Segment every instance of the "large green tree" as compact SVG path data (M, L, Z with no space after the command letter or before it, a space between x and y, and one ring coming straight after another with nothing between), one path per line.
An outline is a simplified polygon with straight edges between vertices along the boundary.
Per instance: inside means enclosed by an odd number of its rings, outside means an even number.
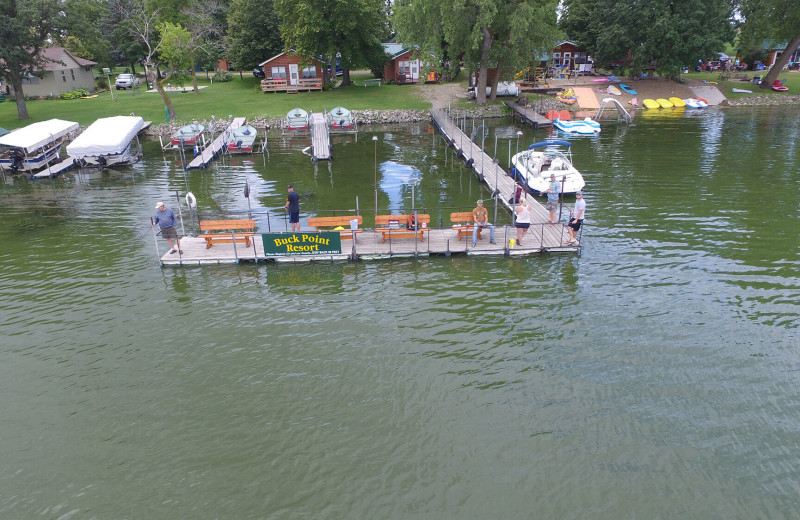
M375 56L383 53L381 40L386 34L386 24L385 5L383 0L275 0L275 7L281 22L281 34L284 41L284 49L294 49L299 54L309 58L316 57L333 64L338 60L344 71L343 84L349 84L349 70L355 66L365 66L373 61Z
M0 75L14 87L18 116L21 120L29 118L23 88L23 79L30 75L42 76L44 69L40 50L47 45L48 41L63 23L63 18L58 0L0 0Z
M753 48L760 48L765 40L777 44L789 43L765 77L760 86L764 88L769 88L800 45L800 10L795 2L790 0L739 0L738 9L745 21L742 27L740 38L742 43Z
M226 38L227 48L226 56L235 70L249 70L265 60L280 53L283 47L283 42L281 38L278 16L272 0L232 0L227 15L228 29Z
M109 10L108 0L63 0L61 4L64 14L64 30L54 38L56 42L62 45L75 55L98 62L102 66L111 66L111 45L103 31Z
M544 50L551 49L557 36L555 24L557 2L553 0L428 0L423 2L407 1L395 5L393 22L399 40L406 44L420 45L422 60L428 52L442 58L446 51L449 56L463 59L470 69L479 71L476 95L478 104L485 104L488 68L498 68L491 95L495 97L497 80L511 77L514 70L533 63L536 56L541 55Z
M682 67L705 57L713 56L733 40L732 7L730 0L564 0L560 25L568 37L587 49L593 56L597 65L608 66L612 61L625 60L633 74L653 67L664 77L678 77Z

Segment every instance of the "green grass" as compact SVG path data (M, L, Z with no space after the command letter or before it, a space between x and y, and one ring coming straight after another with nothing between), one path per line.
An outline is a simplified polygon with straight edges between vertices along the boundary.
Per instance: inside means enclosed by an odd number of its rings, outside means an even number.
M196 120L209 119L213 115L219 118L225 118L229 115L251 119L257 117L275 118L284 116L290 110L297 107L315 111L330 110L338 106L343 106L351 110L429 109L431 105L420 94L420 85L382 85L378 87L363 87L363 80L372 75L350 75L355 85L322 92L302 92L297 94L275 93L261 93L259 79L246 75L242 77L235 73L232 82L213 83L202 74L198 76L198 84L209 88L201 89L197 96L191 91L190 84L186 85L187 92L170 92L178 120L185 122ZM17 119L16 104L8 101L0 104L0 127L12 129L33 122L56 118L74 121L86 126L98 118L134 113L157 124L165 121L165 110L160 96L156 93L146 93L143 84L134 90L113 90L116 100L112 99L112 92L100 92L97 98L69 100L42 100L28 101L27 106L30 120L21 122Z
M739 73L732 72L728 80L721 80L719 72L691 72L682 76L686 79L702 80L714 84L730 99L737 99L755 96L783 96L800 94L800 72L796 71L783 71L777 78L785 81L784 85L790 89L785 92L777 92L768 87L763 89L759 85L755 85L751 82L756 74L764 78L768 71L764 70L762 71L746 71ZM753 93L740 93L732 92L732 88L747 90L751 90ZM735 78L736 73L742 75L749 80L746 82Z

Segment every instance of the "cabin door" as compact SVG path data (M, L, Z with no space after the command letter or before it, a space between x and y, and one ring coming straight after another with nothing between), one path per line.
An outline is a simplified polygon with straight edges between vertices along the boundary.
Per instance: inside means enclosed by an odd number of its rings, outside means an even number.
M418 82L419 80L419 60L414 60L410 62L410 70L413 83L414 82Z
M297 64L289 64L289 84L295 87L298 83L299 72Z

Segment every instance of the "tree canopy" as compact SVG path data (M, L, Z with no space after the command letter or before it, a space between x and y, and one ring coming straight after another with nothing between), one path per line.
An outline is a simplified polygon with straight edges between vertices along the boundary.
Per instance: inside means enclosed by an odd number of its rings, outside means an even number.
M232 0L228 11L227 57L235 70L250 69L267 59L280 53L283 47L283 42L280 35L280 27L277 13L272 0Z
M560 26L569 38L587 49L594 58L596 65L607 67L614 61L623 61L632 74L652 69L667 77L676 77L684 66L696 63L698 59L714 56L724 47L725 43L733 41L732 6L728 0L649 0L645 1L617 0L564 0Z
M752 48L762 48L765 41L776 47L786 43L785 48L772 68L767 74L761 84L762 88L768 88L774 81L800 45L800 10L795 2L790 0L739 0L738 9L744 20L741 30L740 37L741 43Z

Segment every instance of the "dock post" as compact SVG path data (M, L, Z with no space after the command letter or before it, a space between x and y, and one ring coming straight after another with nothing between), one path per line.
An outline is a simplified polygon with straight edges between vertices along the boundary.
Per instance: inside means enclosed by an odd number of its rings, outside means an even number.
M238 251L236 246L235 235L235 230L231 232L232 237L232 241L234 249L234 253L237 265L239 262Z

